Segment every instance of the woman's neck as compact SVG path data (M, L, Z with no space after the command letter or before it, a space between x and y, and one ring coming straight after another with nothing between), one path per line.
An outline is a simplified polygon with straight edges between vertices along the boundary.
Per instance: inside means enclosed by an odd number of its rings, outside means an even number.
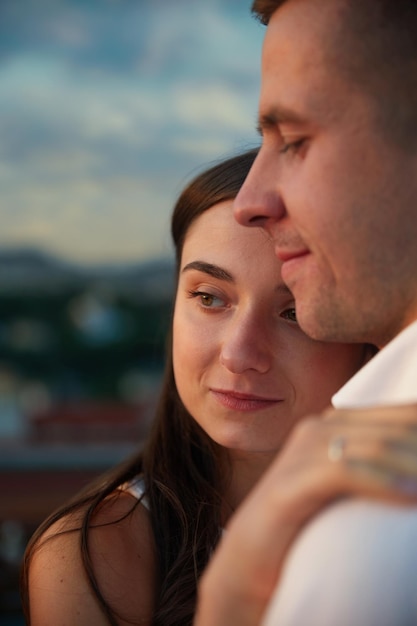
M253 487L258 481L270 464L275 455L270 453L242 453L234 451L230 451L230 478L228 483L225 487L224 496L224 524L237 508Z

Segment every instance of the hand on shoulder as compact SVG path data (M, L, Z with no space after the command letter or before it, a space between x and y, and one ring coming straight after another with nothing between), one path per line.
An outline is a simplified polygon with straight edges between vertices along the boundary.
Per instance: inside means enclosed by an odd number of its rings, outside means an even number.
M389 407L350 411L329 411L322 415L307 418L296 425L282 450L231 519L226 533L201 580L195 626L227 626L232 623L238 623L242 626L256 626L260 623L269 598L279 580L283 564L289 549L300 532L310 520L332 502L342 497L355 496L404 505L415 505L417 500L417 405L405 407ZM335 440L343 443L339 459L333 459L329 452Z

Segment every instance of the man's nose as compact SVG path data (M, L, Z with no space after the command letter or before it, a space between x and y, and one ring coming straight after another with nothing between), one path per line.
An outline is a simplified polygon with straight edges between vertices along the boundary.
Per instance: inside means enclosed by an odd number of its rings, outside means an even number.
M236 197L233 204L235 218L241 224L245 226L253 226L262 227L267 230L286 215L286 209L279 190L278 172L262 153L261 151L255 160L249 173L244 183Z

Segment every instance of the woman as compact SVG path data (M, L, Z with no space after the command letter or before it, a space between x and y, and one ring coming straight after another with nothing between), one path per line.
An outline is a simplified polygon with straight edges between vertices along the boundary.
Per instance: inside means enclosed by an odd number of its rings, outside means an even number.
M46 521L34 536L26 552L23 573L23 599L28 623L33 626L111 624L179 625L192 624L196 603L197 584L230 517L273 460L294 427L306 414L319 412L329 405L332 394L369 358L370 346L358 345L324 344L310 339L297 326L292 296L280 279L280 264L262 230L245 228L234 222L231 205L257 153L253 150L216 165L195 178L179 197L171 220L177 263L177 290L173 318L173 333L160 400L151 435L142 453L110 473ZM286 494L279 503L282 514L294 510L294 502L303 509L294 521L294 529L310 507L310 515L323 506L314 490L311 496L303 480L317 468L333 477L332 499L349 488L356 493L370 493L376 480L352 468L339 479L332 463L324 464L311 436L311 427L297 427L282 455L282 494ZM315 430L327 438L341 426L320 422ZM296 465L299 484L292 480L289 494L284 476ZM380 487L381 498L393 490L386 485ZM293 540L294 533L283 533L284 542ZM265 525L259 500L260 523ZM399 469L388 466L386 473Z

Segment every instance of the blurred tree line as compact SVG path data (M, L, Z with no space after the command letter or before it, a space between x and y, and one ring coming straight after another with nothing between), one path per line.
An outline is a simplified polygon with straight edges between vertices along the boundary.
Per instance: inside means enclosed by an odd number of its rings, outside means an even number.
M65 291L55 292L0 294L0 367L9 366L21 377L41 379L61 396L77 394L93 397L118 397L120 393L119 379L131 368L161 370L163 365L167 332L171 314L171 297L169 293L164 299L150 300L134 294L129 295L84 288L73 288Z

